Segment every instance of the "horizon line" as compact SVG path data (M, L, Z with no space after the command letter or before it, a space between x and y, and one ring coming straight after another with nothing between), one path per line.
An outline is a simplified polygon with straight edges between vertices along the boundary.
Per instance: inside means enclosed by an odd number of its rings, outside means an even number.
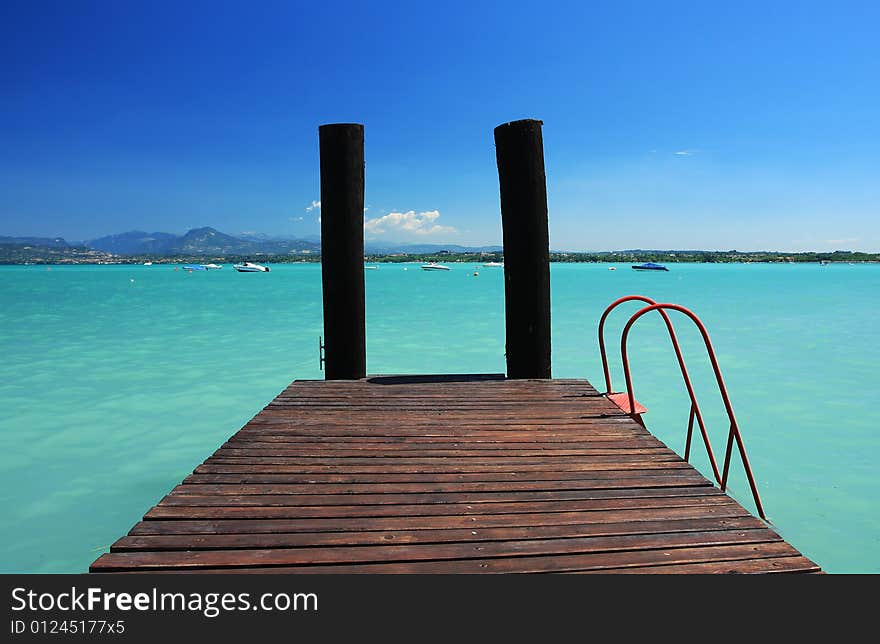
M725 248L629 248L607 249L550 249L549 253L621 253L630 252L683 253L704 252L745 254L760 253L788 253L792 254L815 253L851 253L880 254L880 250L857 250L839 247L832 250L818 250L814 249L802 250L779 249L775 250L766 249L744 250ZM489 247L499 247L503 252L503 243L454 242L375 240L365 240L365 244L401 246L451 246L474 249ZM194 230L208 228L232 237L244 234L249 236L262 235L276 238L268 241L298 241L319 244L320 234L311 234L301 237L263 233L224 233L211 226L202 226L188 229L182 236ZM30 238L35 239L62 240L69 245L84 245L97 240L133 232L147 232L134 229L120 233L116 233L88 239L70 240L63 235L0 235L12 239ZM154 231L147 234L179 234ZM482 251L486 252L500 252L498 251Z

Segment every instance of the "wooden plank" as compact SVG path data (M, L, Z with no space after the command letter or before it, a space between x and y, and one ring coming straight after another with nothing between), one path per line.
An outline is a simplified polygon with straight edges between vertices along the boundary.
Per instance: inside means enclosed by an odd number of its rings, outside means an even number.
M642 566L626 568L616 568L601 570L588 570L575 572L571 574L719 574L813 573L821 571L818 565L802 556L790 556L767 559L752 559L728 561L719 561L673 565Z
M605 483L620 479L614 487L656 487L709 484L708 480L686 468L664 468L658 463L658 467L601 469L577 470L570 472L522 472L512 479L503 478L497 481L478 480L474 481L458 480L444 482L443 487L451 491L484 491L518 489L522 490L537 489L576 489L600 487ZM194 493L199 490L229 493L233 487L243 493L264 494L268 493L307 494L316 492L316 486L321 485L321 493L333 493L334 483L320 483L317 478L305 485L296 483L232 484L187 483L187 489ZM436 491L435 479L426 482L402 483L379 482L385 483L384 492L417 492ZM350 493L370 490L376 487L376 482L362 482L358 473L359 482L348 484L338 492ZM454 471L455 474L464 474L468 472Z
M762 544L781 540L772 530L756 528L733 530L578 538L495 541L478 544L447 543L408 545L379 545L368 547L313 547L274 549L252 549L207 551L129 552L113 552L103 555L92 567L96 569L141 568L159 569L183 567L243 567L252 566L333 564L339 562L356 563L431 561L454 559L583 553L593 553L599 561L617 551L638 551L642 554L661 548L666 549L744 544ZM663 561L655 555L651 561Z
M397 466L427 466L441 466L446 471L458 471L454 468L469 468L474 472L485 466L497 466L501 463L509 471L536 465L555 466L563 469L570 465L579 469L597 469L591 466L589 459L563 456L551 458L531 457L519 457L514 463L502 457L482 457L476 456L465 459L446 459L411 457L335 457L331 456L321 457L302 457L266 454L260 455L231 455L227 452L222 453L218 450L215 455L206 459L206 464L233 463L264 463L309 466L320 466L335 465L344 466L355 472L357 466L381 465L390 467ZM667 468L696 471L680 460L664 464Z
M553 441L525 440L516 442L495 438L474 439L458 437L442 437L429 442L415 437L401 437L380 442L375 437L348 439L335 438L331 441L324 439L319 442L318 437L307 439L301 437L263 436L255 437L240 434L221 446L225 448L274 450L306 450L310 452L328 451L382 451L386 452L411 451L471 450L502 451L512 456L526 455L528 450L575 450L589 456L625 454L663 455L670 459L678 457L672 450L652 444L648 448L645 442L603 441L578 441L559 439Z
M291 413L270 414L262 411L260 417L249 422L244 428L248 431L260 429L285 432L292 431L336 430L372 432L383 434L406 433L422 430L426 436L438 432L442 435L483 431L500 432L539 432L561 431L566 428L586 430L593 428L600 434L635 436L650 436L650 432L631 422L630 418L621 414L592 417L538 419L527 422L519 418L508 419L490 418L482 419L478 416L462 418L452 424L441 418L407 418L402 416L368 422L362 418L348 419L343 415L333 423L325 414L312 418L304 417L293 422ZM349 415L358 410L349 410Z
M665 565L739 561L761 561L767 568L776 557L802 556L794 548L783 542L761 544L743 544L724 546L625 551L612 553L587 553L530 557L525 556L443 561L422 561L321 565L285 566L264 567L260 566L236 568L222 567L189 568L191 572L208 573L252 573L257 574L278 573L327 574L468 574L515 573L554 573L572 571L618 572L626 568L645 572L665 561ZM91 572L110 571L134 571L138 569L125 567L123 562L117 562L122 568L94 565L110 555L105 554L94 563ZM187 572L187 567L174 568L174 572ZM153 570L147 566L140 570Z
M589 498L581 499L576 493L570 495L537 493L535 497L523 497L517 494L467 495L438 494L412 495L383 494L361 495L217 495L209 496L172 493L164 498L157 507L171 506L184 507L248 507L294 507L298 508L340 506L381 506L387 508L399 505L406 506L406 511L417 513L415 505L444 506L451 512L474 510L478 512L497 511L501 512L520 511L525 507L530 511L558 511L553 509L542 509L550 504L568 509L592 510L638 508L700 507L731 503L727 496L602 499ZM490 502L492 507L473 507Z
M639 450L635 453L648 453L652 449L671 456L676 454L668 448L644 441L621 438L610 438L580 441L558 439L553 441L510 441L495 437L485 438L478 440L467 437L443 437L433 442L415 440L411 437L400 437L384 442L367 442L360 438L337 438L332 442L303 441L300 437L258 436L240 436L221 445L221 449L273 450L293 450L311 453L331 450L335 452L372 452L377 451L389 453L413 451L423 452L428 456L432 452L449 452L440 455L454 457L463 451L479 453L503 451L511 456L530 456L529 452L538 452L542 455L562 454L568 452L589 456L599 450Z
M609 492L605 490L572 490L463 493L450 492L421 494L417 493L407 494L378 493L374 494L296 495L215 495L189 494L184 486L166 496L158 505L295 505L301 507L306 505L327 506L339 505L454 504L470 505L483 503L565 501L590 501L597 510L607 507L668 507L689 505L693 506L731 502L728 496L719 493L713 488L706 488L714 494L699 495L684 494L678 495L613 495L598 496L597 492Z
M427 516L452 515L462 525L492 525L495 514L504 513L500 504L490 504L469 508L451 504L420 504L411 506L404 505L338 506L223 506L219 507L203 506L156 506L145 514L144 520L163 519L302 519L306 517L352 517L363 518L397 516L411 522L412 526L425 523L415 518ZM695 517L720 516L739 516L747 513L735 502L683 508L665 506L656 510L639 508L635 510L626 509L609 511L582 509L592 504L586 503L580 507L574 502L557 502L537 505L533 503L521 504L510 504L512 512L522 516L500 519L506 521L538 520L537 514L564 513L574 510L590 512L589 519L594 521L611 520L628 520L632 521L689 516ZM551 521L547 516L541 516L540 520ZM477 510L471 513L462 513L468 509Z
M270 474L234 474L190 475L172 491L181 494L302 494L395 494L539 491L607 490L710 487L711 483L706 479L684 468L678 469L611 470L508 472L500 471L431 471L422 473L412 472L407 468L390 473L354 472L345 475L334 472L318 472Z
M554 473L571 474L587 470L583 469L586 464L570 463L557 465L547 464L513 467L509 465L462 466L454 462L439 462L432 467L422 466L387 466L365 465L354 467L347 467L343 465L315 465L287 464L282 460L245 458L227 461L223 460L212 461L199 466L186 478L219 475L301 475L310 473L321 474L340 474L351 473L376 474L413 475L435 473L462 474L497 473L510 475L535 474L549 475Z
M444 513L444 506L424 506L418 514L400 514L398 509L375 506L368 511L333 507L311 512L307 508L288 519L243 517L181 517L177 516L148 518L133 527L130 534L184 534L265 533L344 531L397 530L467 528L473 530L490 527L520 527L534 525L562 525L588 522L592 524L701 518L725 518L750 516L740 505L732 503L708 508L669 508L630 510L598 510L594 511L493 513L487 507L466 515Z
M474 462L486 462L486 459L495 458L504 459L539 458L546 462L548 458L558 462L584 461L573 457L591 457L590 462L614 461L617 457L605 458L599 457L587 449L532 448L528 449L501 449L486 447L479 449L448 449L398 450L381 447L377 449L357 449L292 447L283 445L258 448L245 444L241 446L221 446L214 455L219 458L230 456L258 456L305 458L313 458L327 461L345 458L360 459L381 459L380 462L386 462L392 459L401 459L401 462L414 463L423 463L436 458L479 460ZM638 460L639 464L657 457L647 457ZM679 464L681 459L670 459L667 455L663 460L676 460Z
M413 472L414 468L408 467L385 473L377 469L361 466L346 474L342 474L332 471L326 471L316 467L302 469L309 470L298 474L288 473L272 474L193 474L184 479L183 484L305 484L314 485L332 483L362 484L371 483L420 483L461 482L554 481L558 482L593 479L607 479L614 476L605 471L585 470L547 471L539 470L514 472L506 471L502 468L467 470L456 468L449 472L444 472L442 467L424 468L422 472ZM666 471L646 470L641 473L646 476L658 474L663 475ZM694 485L708 485L707 481L700 479ZM315 493L326 493L316 488Z
M548 525L512 526L474 530L470 529L381 530L369 531L280 533L239 533L194 535L190 534L136 535L123 537L111 546L111 552L163 550L249 549L350 545L375 545L429 543L476 542L510 539L538 539L656 533L764 528L764 524L754 517L719 517L708 518L612 523L589 523Z

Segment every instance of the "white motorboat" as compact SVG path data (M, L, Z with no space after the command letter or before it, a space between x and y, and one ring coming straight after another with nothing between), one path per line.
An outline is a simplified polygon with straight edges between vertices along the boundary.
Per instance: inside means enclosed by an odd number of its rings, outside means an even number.
M206 269L210 270L215 269L222 269L222 265L214 264L215 263L212 263L208 264L202 264L202 266Z
M433 270L446 271L451 270L449 267L435 262L431 262L420 266L424 270Z
M502 267L504 266L503 262L488 262L483 264L484 267Z
M233 267L236 271L241 272L269 272L270 268L266 266L255 263L249 262L244 262L240 264L234 264Z

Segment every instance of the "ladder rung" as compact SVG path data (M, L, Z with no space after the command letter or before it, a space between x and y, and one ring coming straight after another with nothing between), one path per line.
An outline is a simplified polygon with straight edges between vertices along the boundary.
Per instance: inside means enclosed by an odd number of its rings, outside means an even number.
M628 392L620 392L614 393L606 394L607 399L613 403L623 411L628 414L633 413L630 408ZM635 399L635 414L643 414L647 412L647 408L642 405Z

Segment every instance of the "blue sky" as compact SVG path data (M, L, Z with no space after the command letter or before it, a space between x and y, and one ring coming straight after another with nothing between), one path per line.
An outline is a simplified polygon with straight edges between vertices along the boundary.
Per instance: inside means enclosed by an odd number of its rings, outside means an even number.
M248 231L300 237L319 233L318 125L354 121L365 124L367 233L369 239L468 244L500 244L501 223L492 129L512 119L543 119L551 246L560 250L608 250L634 248L880 251L880 4L868 2L561 2L536 3L443 2L89 2L3 1L0 14L0 235L62 236L73 241L134 229L182 233L195 226L212 226L232 234Z

